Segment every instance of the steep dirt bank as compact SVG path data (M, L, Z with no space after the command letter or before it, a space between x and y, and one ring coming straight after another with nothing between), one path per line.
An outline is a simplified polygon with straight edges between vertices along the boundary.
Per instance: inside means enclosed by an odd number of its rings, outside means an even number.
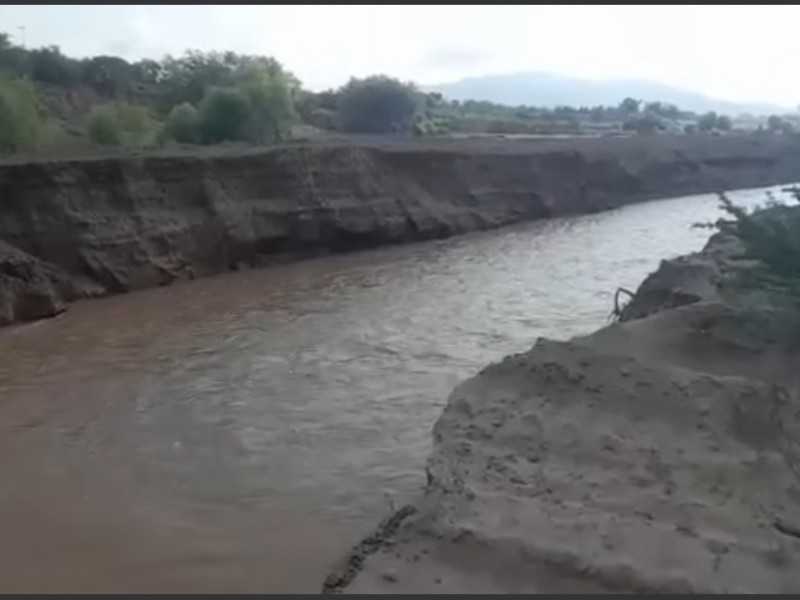
M70 277L60 269L37 259L0 241L0 325L56 315L66 310L66 302L79 296L77 291L73 288Z
M736 236L716 232L701 251L668 260L663 260L657 269L644 280L629 303L623 307L619 320L623 322L645 317L662 311L703 301L716 301L722 298L721 284L731 265L738 255L742 254L743 249Z
M800 179L800 142L782 136L736 138L659 136L603 140L364 140L326 144L287 145L267 151L232 154L175 155L54 161L12 161L0 166L0 241L29 256L38 280L48 280L56 272L67 277L71 291L63 293L51 310L27 309L29 276L4 267L6 303L19 307L5 312L4 321L36 317L60 311L68 298L116 293L265 263L272 260L437 237L548 216L596 211L657 197L779 183Z
M456 388L434 430L434 448L427 467L429 485L414 506L349 556L345 566L326 580L325 591L412 593L583 592L730 592L793 593L800 591L800 418L797 364L800 352L800 323L772 305L722 296L712 282L730 265L731 239L717 235L704 252L666 263L642 285L624 321L564 343L541 339L526 353L509 357Z

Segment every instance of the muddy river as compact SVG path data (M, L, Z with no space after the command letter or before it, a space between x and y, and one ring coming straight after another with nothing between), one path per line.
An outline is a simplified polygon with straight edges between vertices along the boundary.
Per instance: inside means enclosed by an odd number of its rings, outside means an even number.
M146 592L317 592L327 568L395 507L410 499L423 483L431 429L452 387L490 362L530 347L538 337L564 338L591 330L607 322L617 286L633 288L664 258L701 248L709 232L690 228L692 223L718 217L716 196L705 195L650 202L600 214L533 223L451 239L319 259L257 271L238 273L74 305L61 318L0 330L0 592L105 591ZM762 201L763 190L734 193L740 203Z

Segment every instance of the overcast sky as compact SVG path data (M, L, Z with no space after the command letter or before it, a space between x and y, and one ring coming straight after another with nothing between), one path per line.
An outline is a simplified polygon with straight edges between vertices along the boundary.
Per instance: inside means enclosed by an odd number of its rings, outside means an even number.
M116 54L132 59L182 53L186 48L230 50L275 56L310 88L319 89L344 83L350 75L361 76L380 72L426 84L446 82L466 76L531 70L597 78L644 77L733 101L772 102L794 107L800 102L800 60L796 33L800 15L799 6L451 6L20 6L0 6L0 28L20 39L24 25L27 46L57 44L68 54L80 56L103 53Z

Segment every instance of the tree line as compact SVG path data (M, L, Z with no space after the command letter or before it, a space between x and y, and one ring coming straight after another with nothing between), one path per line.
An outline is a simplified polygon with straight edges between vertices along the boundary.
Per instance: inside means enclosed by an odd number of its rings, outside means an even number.
M305 123L321 129L370 134L409 132L419 135L458 133L544 133L618 128L646 134L666 130L677 121L687 122L685 133L731 130L731 118L713 113L697 115L664 102L645 102L625 97L617 106L558 107L507 106L481 101L449 101L440 94L421 92L415 85L381 75L352 80L338 89L314 93L303 89L299 80L274 58L225 52L188 51L183 55L129 62L119 57L107 55L78 59L64 55L57 46L27 49L13 43L8 35L0 33L0 151L14 151L38 146L53 131L84 138L96 144L145 147L169 144L213 144L236 141L262 144L285 140L294 124ZM72 106L76 97L91 96L87 110L77 115L63 108ZM775 115L767 124L770 131L789 132L791 124Z
M147 59L131 63L119 57L105 56L77 59L66 56L55 46L28 50L12 43L7 35L0 33L0 145L5 149L18 149L31 146L41 134L44 106L36 98L36 92L55 89L68 96L89 91L95 100L83 123L87 137L93 142L106 145L156 145L170 139L180 143L212 144L227 141L243 140L260 143L284 139L295 116L294 107L300 82L272 58L237 54L232 52L207 52L189 51L180 57L167 56L161 61ZM18 121L15 127L1 126L6 121ZM25 119L15 118L24 112Z

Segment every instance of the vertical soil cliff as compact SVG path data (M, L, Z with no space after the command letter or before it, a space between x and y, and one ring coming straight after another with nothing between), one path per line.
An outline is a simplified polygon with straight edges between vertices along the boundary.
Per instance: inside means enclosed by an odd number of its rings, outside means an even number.
M533 140L389 141L283 146L266 151L231 155L183 155L5 163L0 168L0 324L59 313L70 299L128 291L294 257L430 238L556 215L597 211L652 198L788 182L800 179L800 143L785 136L751 137L652 137L551 141Z

